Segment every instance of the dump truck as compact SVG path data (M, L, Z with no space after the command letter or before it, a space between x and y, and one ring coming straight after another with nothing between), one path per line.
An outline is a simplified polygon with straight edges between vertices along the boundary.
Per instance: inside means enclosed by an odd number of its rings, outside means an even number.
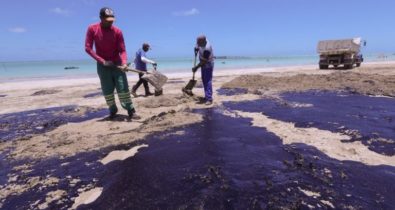
M320 57L319 64L319 69L328 69L331 64L335 68L342 66L346 69L352 69L354 66L359 67L363 61L363 56L361 53L361 49L362 45L366 46L366 41L364 41L360 37L356 38L336 40L327 40L319 41L317 47L317 51Z

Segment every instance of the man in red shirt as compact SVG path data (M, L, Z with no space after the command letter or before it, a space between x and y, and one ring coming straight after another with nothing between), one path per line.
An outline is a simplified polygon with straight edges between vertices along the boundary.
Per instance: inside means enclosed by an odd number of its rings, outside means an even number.
M114 118L118 110L115 102L114 89L116 88L119 98L122 107L128 111L129 119L141 119L136 113L131 100L126 73L121 70L127 68L127 57L123 35L121 30L113 25L115 19L113 10L107 7L105 7L100 10L100 16L101 22L89 26L86 34L85 47L86 52L97 61L97 72L100 79L102 91L110 112L110 119ZM93 49L93 45L95 45L95 52ZM116 66L122 66L119 68Z

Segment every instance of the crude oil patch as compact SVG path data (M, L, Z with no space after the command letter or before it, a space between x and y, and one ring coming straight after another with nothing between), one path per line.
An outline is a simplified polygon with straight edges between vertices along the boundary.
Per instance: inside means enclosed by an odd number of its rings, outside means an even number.
M304 144L293 144L284 146L279 138L262 128L252 127L250 118L234 118L223 115L220 108L196 110L204 116L203 122L153 134L143 140L126 145L106 148L99 151L86 152L73 157L31 161L27 160L9 163L11 165L29 164L31 170L17 178L16 183L24 184L29 177L39 177L43 183L48 176L60 179L56 184L48 186L39 183L22 194L7 197L3 204L3 209L22 209L35 208L45 201L47 193L56 190L63 190L67 192L67 197L49 204L49 209L67 209L73 205L73 199L83 192L98 187L103 187L104 191L94 203L80 207L79 209L255 209L307 209L311 207L322 208L353 209L391 209L395 204L394 198L395 168L387 166L368 166L358 162L334 160L315 148ZM142 144L149 144L147 148L141 148L135 156L122 161L113 161L104 166L98 161L114 150L126 150ZM11 170L15 175L21 172ZM236 103L231 106L238 107ZM240 107L245 105L240 103Z
M395 98L371 97L362 95L343 92L315 91L309 91L298 93L285 93L280 96L284 100L264 99L237 103L233 102L225 102L224 106L231 109L249 112L263 112L265 115L278 120L295 123L296 127L315 127L320 129L343 133L353 136L351 141L360 141L371 150L377 153L391 156L395 154ZM293 104L312 104L312 106L296 106Z
M8 95L0 95L0 97L6 97Z
M37 206L45 201L47 193L58 190L63 190L67 192L67 196L50 203L48 209L68 209L74 204L70 198L77 197L79 193L78 190L83 189L87 190L93 188L98 179L97 178L103 169L101 164L96 159L104 154L99 151L92 151L88 153L83 153L76 156L63 159L55 158L43 160L24 160L9 162L6 166L8 168L16 166L27 165L29 170L27 173L22 173L13 169L9 169L8 172L18 176L18 179L10 184L22 186L29 182L29 180L36 178L36 183L24 192L18 195L11 195L7 197L3 203L2 209L37 209ZM57 181L53 183L48 183L49 178L56 178Z
M47 95L54 94L61 92L61 90L42 90L38 91L32 94L31 96Z
M103 92L95 92L93 93L87 94L82 97L86 98L90 98L104 95L101 93Z
M7 163L6 156L6 154L10 151L2 151L0 154L0 185L3 185L7 183L7 175L11 170L11 166Z
M69 122L80 122L92 119L97 118L103 117L108 114L107 109L96 109L87 107L67 106L59 107L27 111L0 115L0 133L1 141L6 141L17 138L23 138L30 139L31 134L35 134L44 133L52 130L60 126Z
M219 96L220 95L230 96L246 94L248 93L248 89L242 88L221 88L217 90Z
M360 209L389 208L395 205L393 198L395 190L392 186L395 180L395 168L386 166L368 166L354 161L340 161L330 158L315 148L304 144L293 144L284 146L279 138L263 129L251 126L251 120L246 118L234 118L223 115L217 107L198 111L204 115L204 122L149 136L143 141L150 146L143 148L132 158L110 163L99 179L98 185L105 188L102 194L93 204L81 206L81 209L225 209L259 209L276 208L295 209L312 207L321 208L349 208ZM170 135L182 131L183 135Z

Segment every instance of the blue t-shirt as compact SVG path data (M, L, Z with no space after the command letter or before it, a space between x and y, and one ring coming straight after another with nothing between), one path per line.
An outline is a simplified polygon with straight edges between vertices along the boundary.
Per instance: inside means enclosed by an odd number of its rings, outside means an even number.
M135 66L136 69L139 70L143 71L147 71L147 67L146 63L143 62L141 58L144 57L146 57L145 52L143 49L139 49L136 53L134 62Z

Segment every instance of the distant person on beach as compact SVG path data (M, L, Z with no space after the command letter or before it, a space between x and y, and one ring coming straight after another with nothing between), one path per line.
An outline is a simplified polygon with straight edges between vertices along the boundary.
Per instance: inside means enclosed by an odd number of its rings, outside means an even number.
M150 46L148 43L144 43L142 46L136 53L134 61L135 67L138 70L143 71L147 71L147 63L152 64L156 69L157 64L155 61L151 60L146 57L146 53L150 50ZM141 77L145 74L140 73L138 82L134 85L131 91L131 94L135 97L139 97L136 93L137 89L143 84L145 91L145 96L150 96L154 94L150 92L148 82Z
M201 75L204 88L205 96L203 103L207 105L211 105L213 100L212 95L212 81L214 65L214 56L212 47L205 35L201 35L197 37L196 44L195 49L194 47L195 56L199 55L199 64L193 67L191 71L196 72L200 67L201 69Z
M97 61L97 72L100 79L102 91L110 112L110 119L112 119L116 116L118 109L115 102L114 89L116 89L120 100L121 106L128 111L128 115L129 119L140 119L135 110L132 103L129 91L128 82L126 74L123 70L127 68L127 55L123 35L121 30L113 25L115 19L113 10L107 7L105 7L100 10L100 22L89 26L86 34L85 47L86 52ZM95 45L96 53L93 49L93 45Z

